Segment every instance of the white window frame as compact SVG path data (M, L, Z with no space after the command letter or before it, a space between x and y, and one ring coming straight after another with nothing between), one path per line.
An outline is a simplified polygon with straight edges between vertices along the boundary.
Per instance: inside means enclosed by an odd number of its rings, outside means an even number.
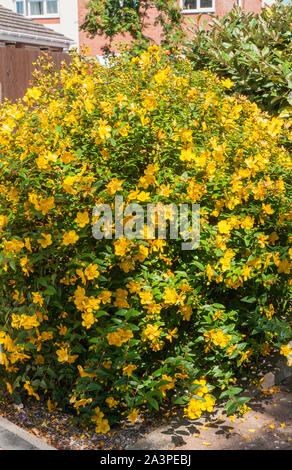
M56 18L60 18L60 9L59 0L57 0L57 13L53 13L51 14L47 13L47 1L45 0L38 0L43 2L44 6L44 14L42 15L32 15L30 12L30 4L29 0L23 0L24 4L24 16L34 19L39 19ZM16 10L16 1L15 3L15 12Z
M180 3L181 11L183 14L202 13L214 13L216 9L215 6L215 0L212 0L212 7L204 8L199 7L196 9L184 9L184 0L180 0ZM197 3L200 4L200 0L197 0Z

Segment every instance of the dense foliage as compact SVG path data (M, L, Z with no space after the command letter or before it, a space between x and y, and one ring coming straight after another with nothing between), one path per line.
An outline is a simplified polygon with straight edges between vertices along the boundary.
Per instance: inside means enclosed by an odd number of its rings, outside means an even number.
M228 96L229 80L222 81L208 72L194 72L191 62L164 54L154 46L137 58L120 57L108 68L100 67L97 61L74 57L71 65L53 73L49 64L37 76L37 84L16 104L4 103L0 110L0 226L1 230L0 269L0 343L2 347L2 366L8 391L19 401L27 394L36 398L46 397L49 408L71 404L82 418L95 423L97 432L106 432L111 424L126 415L133 423L143 408L157 409L166 400L183 405L187 416L195 418L205 411L212 411L216 398L226 399L229 414L246 403L234 381L242 376L252 378L258 362L276 350L288 357L291 334L287 303L292 250L288 248L288 225L291 218L289 197L290 157L282 144L286 133L282 119L268 117L244 97ZM92 207L101 202L112 205L116 195L122 195L126 205L134 201L145 207L150 202L157 204L184 203L201 205L201 240L196 251L181 251L181 239L95 239L92 234Z
M220 76L229 77L234 83L234 90L247 96L254 101L262 108L272 112L277 112L291 113L292 93L292 3L285 5L277 3L270 8L263 8L261 14L248 13L236 7L222 18L216 17L212 19L210 29L204 30L205 23L191 36L191 45L193 49L192 58L197 69L210 68Z
M150 35L154 28L161 31L161 44L169 47L179 43L184 36L182 26L182 15L179 8L177 8L177 0L90 0L87 5L88 11L81 29L87 31L91 36L102 35L106 38L103 48L105 53L111 52L115 49L115 45L118 35L126 35L126 38L131 42L133 52L140 52L154 42Z

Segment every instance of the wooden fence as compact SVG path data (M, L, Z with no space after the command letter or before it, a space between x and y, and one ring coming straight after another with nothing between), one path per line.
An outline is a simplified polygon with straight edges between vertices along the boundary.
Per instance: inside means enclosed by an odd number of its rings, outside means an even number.
M45 52L39 49L33 49L17 48L9 46L0 47L0 103L4 101L4 98L8 98L14 102L17 98L23 97L27 89L32 83L32 73L37 68L33 63L37 62L38 57L44 54ZM61 66L61 62L65 60L69 63L70 57L67 53L59 52L53 52L49 51L48 53L55 65L55 69L59 69Z

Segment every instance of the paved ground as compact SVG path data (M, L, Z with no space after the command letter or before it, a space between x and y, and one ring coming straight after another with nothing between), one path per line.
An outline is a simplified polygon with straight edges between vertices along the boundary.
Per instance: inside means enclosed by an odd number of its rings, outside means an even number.
M265 390L248 404L251 410L242 417L227 417L222 414L222 410L218 410L212 419L200 418L192 421L182 417L176 417L169 424L157 429L135 444L131 449L164 450L174 449L180 450L292 450L292 376L282 382L280 386L274 386Z
M55 450L44 441L38 438L7 420L0 416L0 450Z
M292 450L292 377L278 387L273 387L257 398L249 405L251 410L241 418L229 417L225 417L201 426L196 426L197 430L188 436L183 436L184 444L176 448L183 450L211 449L216 450Z

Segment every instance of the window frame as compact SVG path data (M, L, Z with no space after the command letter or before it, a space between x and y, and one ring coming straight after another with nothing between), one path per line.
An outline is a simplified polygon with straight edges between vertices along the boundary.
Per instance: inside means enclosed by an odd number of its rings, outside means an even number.
M23 15L29 18L34 19L60 18L60 9L59 0L55 0L57 1L57 12L55 13L47 13L47 0L37 0L42 2L43 4L43 14L33 15L30 10L30 1L28 0L20 0L18 1L23 1L24 7L24 11ZM16 0L15 2L15 12L16 10Z
M26 1L24 0L15 0L15 12L18 14L20 14L24 16L26 15ZM17 10L17 5L18 3L22 3L23 7L23 13L18 13Z
M212 0L212 7L203 8L199 7L196 9L185 9L184 6L184 0L180 0L180 6L182 15L183 14L204 13L214 13L216 10L216 4L215 0ZM202 0L197 0L197 1L200 5L200 1Z

